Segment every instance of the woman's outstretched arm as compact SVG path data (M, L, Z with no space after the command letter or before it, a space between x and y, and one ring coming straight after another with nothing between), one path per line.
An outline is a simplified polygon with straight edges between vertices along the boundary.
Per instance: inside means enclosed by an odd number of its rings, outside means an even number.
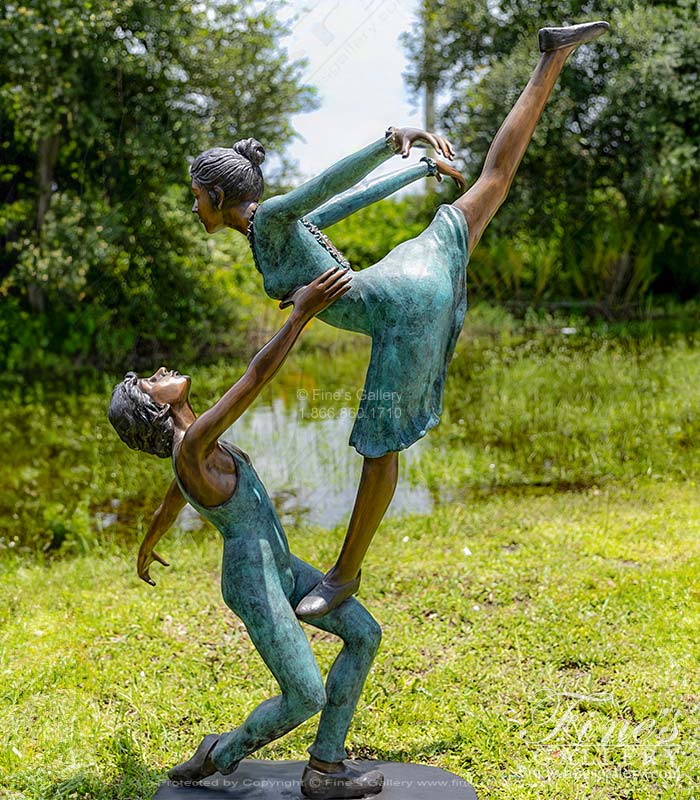
M462 191L466 188L466 183L460 173L443 163L424 157L419 164L377 179L364 186L353 188L338 196L333 198L309 214L305 219L322 229L327 228L363 208L389 196L405 186L424 177L435 176L440 180L443 174L448 174L453 177Z
M393 155L400 153L403 157L407 157L413 144L420 141L425 142L446 157L453 158L454 152L449 142L432 134L416 129L408 128L390 129L385 137L376 141L357 152L341 160L316 177L284 195L275 196L263 204L267 214L274 214L293 219L300 219L332 198L350 189L374 169Z
M354 187L339 195L334 197L306 216L307 220L322 229L330 226L369 205L385 198L407 185L430 174L428 164L423 163L379 178L364 186Z
M242 415L272 378L284 362L292 347L308 322L348 290L352 273L341 268L334 268L326 272L307 285L298 289L290 299L295 308L281 329L253 358L244 374L223 396L217 403L197 418L188 429L183 441L181 452L187 450L199 461L202 456L231 425Z

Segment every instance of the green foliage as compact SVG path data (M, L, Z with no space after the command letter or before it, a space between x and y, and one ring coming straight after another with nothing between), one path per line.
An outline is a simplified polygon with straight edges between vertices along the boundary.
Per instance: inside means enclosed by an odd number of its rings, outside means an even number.
M0 215L0 291L9 311L2 324L0 366L30 369L66 362L115 369L177 352L183 358L193 357L205 348L215 353L239 319L235 295L247 284L250 259L236 250L232 271L222 270L222 258L232 255L230 246L214 256L191 220L186 161L201 149L253 135L270 147L282 147L291 134L290 115L313 106L313 92L300 82L301 63L289 63L279 41L287 30L276 20L274 4L253 10L246 3L192 3L175 0L155 4L138 0L39 0L25 4L5 4L0 15L0 47L5 55L0 70L0 123L7 134L0 152L0 192L5 199ZM26 347L30 337L38 337L42 348Z
M419 462L420 482L428 481L435 491L464 492L466 487L488 490L540 486L579 488L650 477L663 481L696 475L700 440L700 395L695 377L700 369L700 357L692 328L687 338L649 339L655 328L647 332L624 329L616 334L600 325L590 329L583 320L527 320L523 323L501 318L496 326L476 312L468 321L468 327L488 324L493 337L472 341L469 347L462 347L451 365L445 400L446 412L439 428L440 447L432 447Z
M419 235L429 223L439 202L433 194L420 199L410 197L397 201L390 200L365 208L328 229L327 233L334 243L349 260L355 269L363 269L379 261L392 249L402 242Z
M589 328L584 320L528 317L522 322L496 309L480 307L471 310L447 382L444 416L411 467L413 480L428 486L436 498L485 491L516 491L533 486L564 489L651 478L662 481L691 478L697 471L700 440L697 381L700 359L693 323L686 332L661 334L659 324L617 330L599 324ZM63 554L133 542L160 500L169 480L169 462L128 450L115 435L105 416L113 381L103 377L97 381L75 381L69 392L36 386L7 392L0 409L0 447L5 454L0 473L0 550L13 541L15 552ZM299 385L308 390L360 387L368 355L366 337L338 338L336 332L320 324L309 332L290 369L282 372L272 391L279 402L296 407ZM242 371L242 362L203 369L179 360L174 366L193 375L193 406L200 411L220 396ZM299 418L283 416L273 435L303 439ZM117 520L103 532L95 528L101 515L117 513ZM341 459L335 468L347 468Z
M576 52L563 71L508 197L471 261L477 284L496 297L515 290L523 298L585 298L611 309L628 307L653 289L687 296L700 288L697 265L700 260L700 84L697 79L700 36L695 3L684 1L671 3L601 2L593 10L576 0L558 0L537 4L446 1L439 4L425 3L414 32L405 39L413 62L410 79L415 90L428 81L436 83L444 100L439 116L442 127L455 141L473 181L494 134L532 72L536 59L537 28L594 18L608 18L613 30L606 36ZM509 261L493 279L494 267L504 256L503 238L510 240ZM548 256L544 262L540 256L544 245Z
M95 181L110 197L131 198L153 189L158 194L165 180L181 181L185 157L216 141L226 144L248 132L271 146L283 143L291 134L288 116L312 104L310 89L299 85L300 63L288 64L278 41L286 30L275 18L273 5L255 13L243 3L202 3L195 6L184 0L169 0L156 4L135 0L37 0L28 5L6 4L0 23L0 37L5 55L0 93L4 117L13 134L5 149L25 144L35 153L40 142L55 133L61 141L56 163L58 188L80 188Z
M150 368L157 361L174 357L189 362L222 350L234 351L242 338L235 332L243 317L238 301L255 273L246 243L238 237L211 251L193 219L183 216L182 206L189 201L185 190L175 188L165 191L152 215L121 224L129 212L127 205L109 206L96 200L91 204L68 193L57 194L44 224L41 246L29 244L21 253L10 281L25 286L34 281L41 286L45 313L32 313L15 293L10 292L0 330L5 368L20 374L84 368Z

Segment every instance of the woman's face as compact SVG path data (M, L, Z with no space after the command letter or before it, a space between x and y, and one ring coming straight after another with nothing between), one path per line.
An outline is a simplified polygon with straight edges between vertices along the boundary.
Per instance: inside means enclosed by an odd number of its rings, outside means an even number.
M192 181L191 187L196 199L192 207L192 212L197 214L200 220L208 233L212 234L226 227L222 209L217 207L213 201L210 192L195 181Z
M138 385L140 389L151 396L156 402L165 405L175 406L184 403L188 400L191 382L191 378L176 371L168 370L162 366L151 376L147 378L139 378Z

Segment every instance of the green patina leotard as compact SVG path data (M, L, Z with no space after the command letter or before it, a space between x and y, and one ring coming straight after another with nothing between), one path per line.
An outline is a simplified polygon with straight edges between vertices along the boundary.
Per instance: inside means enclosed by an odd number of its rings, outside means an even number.
M350 442L362 455L373 457L407 448L439 422L446 373L466 312L466 266L468 259L468 232L463 214L451 205L442 205L428 228L419 236L396 247L383 260L355 274L349 291L318 316L332 326L366 334L372 337L372 350L364 388ZM256 264L263 276L265 291L273 299L283 299L297 287L308 283L334 265L350 266L320 231L354 211L429 173L430 165L425 162L377 182L368 188L347 191L395 152L383 138L343 160L295 190L267 200L257 208L248 232Z
M239 761L321 711L317 735L309 751L321 761L336 762L346 758L344 743L355 709L381 637L381 629L364 607L353 597L312 625L343 638L344 646L333 665L324 688L317 663L294 611L297 604L322 579L322 573L290 553L286 537L271 500L246 454L228 443L220 442L232 457L236 475L236 485L230 499L215 507L203 507L189 495L177 473L175 454L173 458L174 473L184 497L203 516L219 529L224 540L221 586L225 603L243 621L253 643L280 686L283 694L259 704L239 727L221 736L211 756L221 773L231 772Z

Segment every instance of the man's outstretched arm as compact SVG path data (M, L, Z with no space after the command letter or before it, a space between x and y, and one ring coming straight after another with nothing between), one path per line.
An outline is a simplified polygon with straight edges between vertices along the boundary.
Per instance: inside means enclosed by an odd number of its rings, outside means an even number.
M306 286L298 288L289 301L294 305L293 311L281 329L253 358L244 374L223 396L216 404L197 418L188 429L184 438L181 453L185 448L199 459L208 449L247 409L280 368L307 323L318 313L326 308L349 289L352 272L341 268L332 268Z
M138 556L137 568L139 577L150 585L156 586L149 573L150 565L155 561L165 566L170 565L153 549L162 536L166 533L175 521L186 502L176 480L173 480L161 504L154 514L148 530L142 542Z

